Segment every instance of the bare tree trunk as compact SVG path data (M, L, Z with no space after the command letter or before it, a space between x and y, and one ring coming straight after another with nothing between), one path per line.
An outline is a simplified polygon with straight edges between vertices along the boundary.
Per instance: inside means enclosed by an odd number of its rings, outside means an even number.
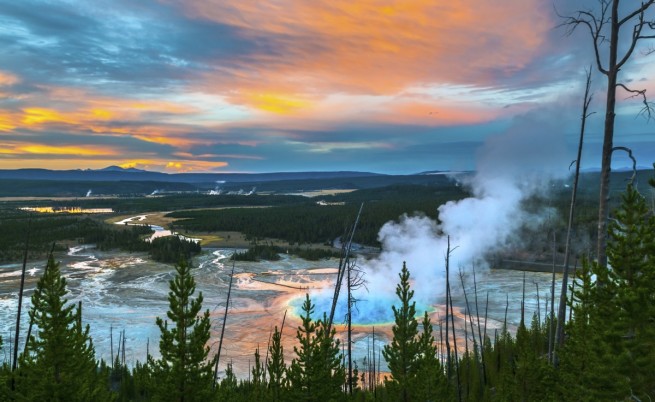
M607 244L607 222L609 215L610 184L611 162L615 121L616 89L619 85L628 92L643 99L644 107L641 112L651 117L653 111L652 106L647 101L644 90L633 90L618 82L618 74L620 70L632 55L638 42L644 39L655 39L655 19L646 20L646 11L654 4L655 0L643 0L631 11L626 12L624 16L619 16L619 6L620 0L598 0L600 9L595 12L585 10L578 11L576 15L565 17L562 25L568 27L568 33L572 32L579 26L586 27L591 35L597 69L603 74L607 76L607 87L600 183L597 249L597 260L600 266L607 266L606 248ZM626 36L631 35L630 40L625 40L621 56L619 52L620 29L626 24L632 24L631 29L624 30ZM600 58L606 55L607 59L606 63ZM646 52L652 54L655 50L651 49Z
M26 237L21 276L20 287L19 289L17 315L14 342L12 372L16 371L17 366L18 350L18 346L20 331L20 322L22 310L22 303L26 270L26 266L29 246L29 242L31 221L31 213L28 222L28 227ZM12 375L12 390L14 387L14 381ZM28 339L26 339L27 344Z
M611 25L609 63L607 76L608 80L607 87L606 110L604 126L603 145L601 164L600 185L597 243L597 259L600 266L607 266L606 248L608 235L607 230L607 223L609 216L610 185L611 163L615 118L616 94L616 89L618 70L617 65L618 32L619 31L618 20L618 11L619 1L615 0L612 6Z
M554 335L554 319L555 321L554 313L555 285L556 255L556 243L555 232L553 228L552 255L552 268L551 291L550 301L551 303L549 312L548 339L548 343L549 347L548 352L548 357L549 363L553 363Z
M218 373L218 368L222 346L224 335L229 305L230 297L231 290L232 286L235 264L233 261L233 266L231 271L227 297L221 333L218 350L216 355L216 359L214 371L214 381L213 386L215 390L216 384Z
M590 92L591 78L591 68L587 72L585 95L584 95L580 134L575 166L575 172L569 214L565 247L564 266L558 313L557 318L556 343L556 349L561 347L564 342L564 324L566 321L566 306L568 285L571 237L576 202L582 151L587 117L589 116L588 112L588 108L592 99ZM555 351L554 363L557 367L557 351Z
M351 264L346 261L347 277L347 334L348 366L348 391L349 395L352 395L352 387L353 383L352 372L352 312L351 273Z

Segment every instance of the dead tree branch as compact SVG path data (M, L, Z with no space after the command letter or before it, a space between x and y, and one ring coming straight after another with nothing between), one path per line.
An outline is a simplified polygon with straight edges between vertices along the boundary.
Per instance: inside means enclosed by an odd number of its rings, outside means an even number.
M634 157L631 149L626 147L621 146L617 146L612 148L612 153L615 151L619 150L624 151L628 154L628 157L632 160L633 164L632 166L633 174L629 180L630 184L633 184L636 177L637 170L635 157Z

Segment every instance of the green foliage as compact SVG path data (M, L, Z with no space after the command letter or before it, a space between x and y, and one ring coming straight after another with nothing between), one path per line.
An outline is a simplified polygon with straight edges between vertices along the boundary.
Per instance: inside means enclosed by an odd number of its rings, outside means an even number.
M154 239L151 243L149 250L150 257L157 261L170 263L179 261L181 259L186 261L190 261L192 256L199 253L201 249L199 242L181 238L178 236L167 236Z
M18 398L26 398L30 400L65 401L102 401L111 399L106 382L102 380L97 370L97 363L94 357L94 348L89 335L89 326L82 327L80 308L66 302L66 281L61 274L58 265L50 255L44 275L39 281L31 300L32 304L30 314L38 331L28 339L28 353L21 356L20 374L16 378L16 391Z
M382 225L391 220L396 220L404 214L411 213L424 214L436 219L435 205L454 199L462 198L465 194L451 183L451 187L444 188L433 186L416 186L400 185L369 190L364 190L331 198L328 200L345 202L345 205L334 205L320 206L311 201L289 205L280 205L273 208L257 208L225 209L218 213L214 210L177 211L168 215L179 219L175 224L196 231L238 231L244 233L249 239L256 240L264 238L282 239L293 244L324 243L331 244L333 240L343 235L356 216L361 201L366 201L355 237L356 242L367 245L379 246L377 235Z
M617 399L626 399L634 395L641 400L655 397L655 341L655 232L655 218L649 210L645 200L630 184L622 197L622 204L614 214L615 219L609 224L609 238L607 248L609 267L603 267L594 262L585 262L582 269L577 273L573 302L574 319L569 325L568 331L570 335L562 354L561 375L572 384L571 388L562 390L565 395L573 397Z
M234 252L231 257L231 260L236 261L252 261L257 262L261 260L274 261L280 260L279 252L280 253L284 252L281 247L270 245L265 245L255 244L250 247L244 252Z
M195 290L195 282L189 267L183 259L176 267L176 276L170 283L168 318L172 324L170 329L167 322L157 317L156 322L161 332L160 345L161 360L150 359L153 376L157 381L156 387L152 390L153 400L168 401L182 401L187 402L208 400L212 396L213 373L213 359L207 360L209 349L206 345L210 336L210 322L208 309L199 317L202 306L203 297L201 292L195 300L191 298Z
M298 247L285 248L268 244L259 244L255 243L244 252L237 252L233 253L231 259L235 261L252 261L257 262L261 260L274 261L280 260L279 254L286 253L297 256L306 260L313 261L317 261L321 259L335 258L339 258L341 254L340 251L327 250L318 248Z
M269 378L268 387L270 397L272 401L282 401L285 394L287 382L286 377L286 365L284 359L284 352L281 340L281 333L276 326L274 330L269 348L269 359L266 363Z
M293 347L296 357L292 361L287 374L295 400L312 401L327 401L338 400L341 395L342 387L345 383L345 370L341 363L342 358L339 347L339 342L335 337L334 327L328 332L326 316L315 322L311 318L314 308L307 294L302 310L302 324L298 328L296 337L299 342L299 347Z
M416 400L426 401L433 400L446 395L447 391L447 381L444 369L438 357L438 353L433 334L433 328L427 312L424 312L422 327L423 331L419 334L417 349L418 347L415 384L412 386Z
M413 399L413 386L419 367L418 357L419 353L418 324L416 317L415 302L411 301L414 293L410 288L410 274L404 262L400 275L400 282L395 290L400 302L400 307L393 306L392 309L394 314L395 322L392 328L393 336L391 344L385 345L382 352L391 373L391 379L386 384L400 401L408 401Z

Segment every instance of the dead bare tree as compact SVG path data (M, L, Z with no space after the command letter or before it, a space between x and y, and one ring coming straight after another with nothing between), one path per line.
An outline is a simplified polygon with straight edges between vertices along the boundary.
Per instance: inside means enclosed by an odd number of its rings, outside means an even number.
M655 17L646 14L655 3L655 0L641 1L639 5L624 14L619 11L620 0L598 0L599 10L579 10L574 15L562 16L563 20L561 25L567 29L567 34L571 34L576 28L581 26L587 29L591 36L597 70L607 77L606 109L605 114L600 186L598 225L597 258L599 265L607 266L606 248L607 242L607 223L609 215L609 190L615 121L616 91L619 86L633 97L640 97L645 106L640 113L650 119L653 115L654 110L652 104L648 102L645 90L638 90L630 88L618 80L619 71L626 64L633 54L637 44L644 39L655 39ZM632 27L631 32L621 36L621 28ZM628 35L632 35L627 38L627 46L620 46L621 39ZM647 54L655 53L655 49L651 48L646 51Z
M356 265L356 261L351 262L347 260L346 264L347 276L347 330L348 374L348 393L352 395L353 378L352 359L352 309L359 300L353 297L353 291L366 286L366 283L364 279L364 272Z
M329 334L333 322L341 286L342 281L347 268L349 265L349 260L354 237L359 221L364 204L362 202L354 224L350 230L347 243L342 243L342 247L341 256L338 269L333 300L328 320L327 331Z
M220 357L224 335L229 306L230 300L230 296L232 285L234 273L235 264L233 261L233 264L230 276L230 280L228 288L228 291L222 327L218 350L216 356L216 361L214 371L214 381L213 386L215 390L218 376L218 369Z
M577 154L575 162L575 171L569 213L565 246L564 264L560 298L557 317L556 342L555 341L556 349L562 346L564 341L564 328L566 312L566 305L568 284L571 236L573 224L579 179L583 144L587 118L591 115L588 111L592 98L590 91L591 81L591 68L586 73L586 84L582 110L580 134L579 139ZM555 351L554 363L557 365L557 351Z
M28 222L28 226L26 236L24 253L22 267L20 285L18 299L18 304L16 322L14 341L15 342L13 352L12 372L16 371L18 355L18 346L20 335L20 325L22 310L22 304L24 287L29 244L32 215L30 214ZM13 388L13 376L12 378L12 390ZM28 341L26 338L26 345Z

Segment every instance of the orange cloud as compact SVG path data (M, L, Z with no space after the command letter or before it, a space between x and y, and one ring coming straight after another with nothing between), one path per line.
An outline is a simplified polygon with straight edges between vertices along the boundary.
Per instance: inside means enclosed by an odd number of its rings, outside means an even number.
M299 99L283 95L266 93L264 94L251 94L246 96L247 102L248 103L256 108L269 112L280 114L289 114L299 110L308 106L307 102Z
M86 147L76 146L51 146L34 144L36 145L23 145L15 147L17 151L30 154L55 155L68 155L91 156L113 156L118 155L117 151L104 148L85 146Z
M166 170L170 170L178 172L207 172L226 167L228 166L228 162L216 161L203 161L187 160L185 161L171 161L167 163L164 168Z
M13 74L8 72L0 71L0 86L7 86L15 84L19 82L20 80L17 76Z
M11 131L16 128L17 124L19 124L16 120L18 119L17 118L15 114L5 113L0 112L0 132L7 132Z
M253 62L237 66L229 82L207 76L208 80L247 92L263 87L276 89L288 94L314 94L328 91L352 93L391 94L409 86L425 83L472 83L480 85L495 84L499 78L510 76L525 67L545 50L547 33L552 27L550 6L540 0L477 2L420 0L394 1L390 0L311 2L296 0L272 2L227 2L220 0L169 1L179 3L188 15L238 27L246 36L276 41L281 54L252 56Z

